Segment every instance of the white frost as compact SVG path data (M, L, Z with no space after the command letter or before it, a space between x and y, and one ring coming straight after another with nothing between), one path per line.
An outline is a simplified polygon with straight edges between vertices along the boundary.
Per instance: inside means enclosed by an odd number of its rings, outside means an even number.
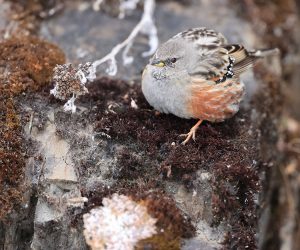
M134 109L138 109L138 105L136 103L132 98L131 101L131 107Z
M72 98L67 101L64 105L64 110L65 112L72 111L70 112L75 113L76 111L76 106L74 102L75 102L76 98L75 94L74 96L73 94Z
M147 212L146 207L135 202L128 197L123 195L114 194L111 199L105 198L103 200L103 207L100 207L93 209L88 213L83 216L84 226L84 235L87 243L91 248L93 250L120 250L118 249L127 250L133 250L137 242L150 237L156 233L156 226L155 228L156 219L152 218Z

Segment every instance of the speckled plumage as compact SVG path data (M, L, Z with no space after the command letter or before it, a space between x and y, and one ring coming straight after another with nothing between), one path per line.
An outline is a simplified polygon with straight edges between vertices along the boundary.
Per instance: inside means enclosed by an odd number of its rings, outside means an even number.
M195 118L202 120L207 120L212 122L221 121L231 117L239 111L239 104L244 94L244 85L239 82L239 75L252 66L256 59L265 55L271 54L278 50L255 51L248 52L242 45L234 44L227 44L225 37L220 33L204 28L195 28L179 33L161 45L152 58L143 73L142 86L142 90L148 102L157 110L164 113L171 113L179 117L190 119Z

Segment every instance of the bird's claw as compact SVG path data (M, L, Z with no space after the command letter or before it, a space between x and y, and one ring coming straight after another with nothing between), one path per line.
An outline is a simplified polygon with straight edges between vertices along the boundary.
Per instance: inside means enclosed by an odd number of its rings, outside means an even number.
M190 142L188 141L192 138L195 142L196 136L196 130L191 129L187 134L181 134L178 136L182 137L186 137L186 139L180 144L184 145L188 142Z

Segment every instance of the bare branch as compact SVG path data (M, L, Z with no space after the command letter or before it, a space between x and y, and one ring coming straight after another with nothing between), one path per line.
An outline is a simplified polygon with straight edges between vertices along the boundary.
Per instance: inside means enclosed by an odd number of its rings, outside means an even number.
M93 10L95 11L99 11L101 7L101 5L103 2L103 0L96 0L93 4Z
M143 15L140 21L132 31L128 37L122 43L118 44L114 47L110 53L101 59L94 62L91 66L95 68L94 72L98 66L106 62L109 62L109 67L106 72L110 75L114 76L117 72L117 66L115 56L124 48L123 55L123 63L124 65L132 63L133 59L127 55L129 51L132 46L134 40L139 33L142 33L148 36L150 49L146 52L142 53L144 57L148 56L154 53L158 46L157 30L153 20L153 15L155 7L155 0L145 0L144 6L144 10Z
M102 58L91 63L87 63L83 65L79 65L76 70L72 65L68 64L66 73L61 66L56 66L54 73L54 80L56 84L54 89L50 93L54 95L56 98L63 99L68 95L73 94L71 99L65 104L64 109L68 111L76 112L76 107L74 103L77 96L84 94L88 92L85 85L88 81L93 81L96 77L96 68L100 65L107 63L106 73L112 76L116 75L118 69L117 66L116 56L123 50L122 57L123 65L127 65L132 63L134 59L132 56L128 56L128 53L133 45L136 36L140 33L147 35L148 37L149 50L142 53L142 57L146 57L151 55L156 51L158 44L157 30L153 18L155 6L155 0L144 0L144 10L141 19L126 39L122 42L116 45L111 51L111 52ZM123 1L120 6L120 12L129 9L135 8L139 0L129 0L127 1ZM102 1L96 1L95 4L101 5ZM63 90L63 94L59 92Z
M126 11L130 10L128 11L136 9L137 5L138 4L140 0L122 0L120 4L119 11L119 19L124 19L126 12Z

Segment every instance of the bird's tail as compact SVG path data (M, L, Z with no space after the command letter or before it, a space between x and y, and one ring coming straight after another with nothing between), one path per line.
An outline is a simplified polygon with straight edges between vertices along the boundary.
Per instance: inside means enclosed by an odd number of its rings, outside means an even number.
M248 51L249 56L251 56L259 58L270 56L272 56L280 54L280 50L277 48L274 48L270 49L263 49L253 50Z
M231 47L235 47L235 49L231 49L231 54L236 60L233 68L233 72L238 76L245 71L253 66L253 64L259 59L268 56L276 55L280 53L279 49L275 48L271 49L266 49L250 50L246 50L243 46L239 46L239 50L235 44L235 46L231 45Z

